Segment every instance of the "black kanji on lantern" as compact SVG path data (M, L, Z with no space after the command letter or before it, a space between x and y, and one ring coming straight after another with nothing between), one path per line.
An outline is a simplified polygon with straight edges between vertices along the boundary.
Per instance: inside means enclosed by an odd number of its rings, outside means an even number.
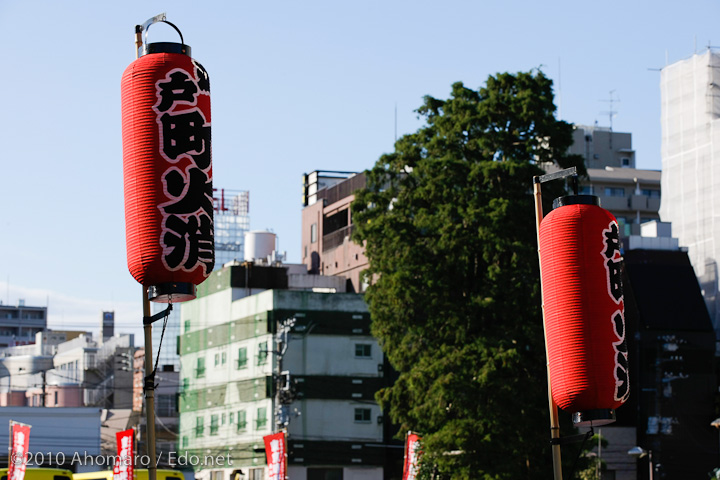
M162 207L165 213L172 214L192 214L197 212L200 207L206 214L211 215L213 210L213 192L212 183L205 172L196 167L190 167L185 176L178 169L172 169L167 172L163 178L167 191L173 198L173 202Z
M205 214L189 216L187 220L175 215L170 215L167 219L165 224L167 228L163 236L163 241L170 251L165 256L166 263L171 269L184 268L189 270L195 267L198 262L202 263L207 274L211 271L214 263L212 218Z
M604 253L607 259L611 259L616 256L614 255L620 252L620 242L619 238L618 225L614 223L610 223L609 230L604 231L604 242L606 246Z
M203 153L209 144L210 136L210 127L206 125L205 117L197 110L189 111L175 114L167 113L163 114L160 118L162 125L162 136L163 140L162 149L164 154L170 159L175 160L181 155L194 153L199 154Z
M176 102L183 102L189 105L195 104L195 96L198 91L198 86L187 73L181 70L176 70L168 75L168 81L157 83L157 95L160 99L160 103L156 107L157 110L163 112L167 111L174 106Z
M165 263L172 270L182 269L190 271L200 264L208 274L214 266L213 231L213 196L210 163L210 126L197 100L199 95L209 93L209 84L206 72L196 63L194 73L203 73L197 77L177 68L166 75L164 79L156 83L156 94L158 101L154 108L158 115L161 140L160 149L169 166L161 177L168 201L160 206L164 218L161 242L163 246Z
M627 341L625 335L625 321L622 312L617 312L612 319L614 325L615 333L620 341L613 343L615 351L615 366L616 388L615 399L625 401L629 395L629 378L628 373L629 369Z
M606 262L610 292L616 303L618 303L623 299L622 282L622 270L621 265L622 259L620 255L620 245L618 225L613 222L609 225L609 229L603 231L605 248L603 254L608 259Z

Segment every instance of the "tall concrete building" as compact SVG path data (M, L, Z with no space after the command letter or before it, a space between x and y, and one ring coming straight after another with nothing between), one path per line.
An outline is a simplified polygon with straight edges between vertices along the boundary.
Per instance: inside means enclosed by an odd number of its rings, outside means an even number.
M298 480L333 479L356 480L381 480L388 457L385 441L385 418L374 399L375 392L385 385L386 362L377 341L370 335L370 320L366 305L361 295L344 293L345 279L330 276L308 275L304 265L264 265L256 261L226 267L216 272L199 287L198 298L182 306L183 333L180 339L182 393L180 397L180 452L201 456L207 454L229 458L233 463L196 466L195 477L204 480L226 479L238 474L241 480L261 480L267 478L262 437L282 429L288 432L288 476Z
M683 246L687 246L690 259L700 283L715 331L720 333L720 314L718 290L718 270L717 263L720 257L720 165L720 122L720 55L709 49L705 52L667 66L661 72L662 175L663 199L661 203L660 214L663 221L673 223L673 233Z

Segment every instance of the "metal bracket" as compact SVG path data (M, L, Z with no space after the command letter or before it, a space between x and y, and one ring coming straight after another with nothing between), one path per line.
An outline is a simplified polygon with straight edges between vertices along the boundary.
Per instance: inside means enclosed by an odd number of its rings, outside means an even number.
M154 315L149 317L145 316L143 318L143 325L146 325L151 324L163 318L168 315L172 310L173 309L172 304L168 304L168 308Z
M584 434L580 434L556 438L551 438L549 442L553 445L565 445L569 444L582 442L586 441L591 438L594 434L592 427L589 431Z

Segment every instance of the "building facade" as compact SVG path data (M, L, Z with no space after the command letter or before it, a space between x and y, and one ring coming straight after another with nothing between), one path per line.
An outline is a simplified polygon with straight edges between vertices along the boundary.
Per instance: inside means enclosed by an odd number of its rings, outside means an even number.
M18 306L3 305L0 302L0 347L6 347L20 345L25 345L34 343L36 333L43 331L47 328L47 307L42 307L26 306L24 300L19 300Z
M302 238L301 250L303 263L311 274L342 276L347 279L347 292L364 293L365 287L361 274L369 265L364 253L364 248L351 240L353 221L350 208L356 190L365 187L365 173L329 172L315 171L304 176L304 208L302 212Z
M243 480L267 479L262 436L281 430L287 431L289 477L295 479L381 480L385 461L383 416L373 394L384 384L385 360L377 342L371 335L369 314L362 296L349 293L318 293L311 290L343 289L344 279L331 287L321 285L323 276L294 273L287 267L264 267L246 264L224 268L214 273L199 289L199 298L182 306L183 333L180 340L182 392L180 398L180 451L198 455L209 453L232 459L233 465L205 465L195 472L197 478L220 480L241 469Z
M715 213L716 206L720 204L720 169L717 165L720 160L720 99L720 55L709 48L705 53L666 66L661 72L662 167L664 172L662 181L663 199L660 210L663 221L672 222L674 233L679 239L681 244L688 247L688 254L700 282L706 304L711 316L715 330L720 336L720 297L718 293L718 262L720 258L720 216Z
M587 169L602 169L606 167L621 168L635 168L635 152L632 148L632 138L631 133L617 132L607 127L575 125L573 132L573 143L568 150L568 154L576 154L583 157Z

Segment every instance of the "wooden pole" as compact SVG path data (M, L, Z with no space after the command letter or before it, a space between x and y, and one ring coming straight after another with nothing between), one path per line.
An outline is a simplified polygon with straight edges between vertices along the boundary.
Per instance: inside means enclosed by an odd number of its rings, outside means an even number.
M548 352L544 305L544 300L542 305L543 321L543 327L547 364L548 402L549 406L550 426L551 438L553 442L552 449L554 480L562 480L561 452L559 443L560 435L558 408L552 396L550 377L549 359ZM543 218L542 200L541 185L538 177L535 177L533 182L534 188L534 193L538 250L538 260L541 255L540 246L540 225ZM540 270L541 282L541 299L542 297L542 273Z
M155 438L155 421L154 382L152 352L152 323L144 321L145 368L145 385L146 427L147 454L149 459L149 464L148 468L149 480L156 480L157 476ZM151 311L147 288L143 285L143 315L145 319L151 317ZM153 384L149 386L147 380L149 375Z

